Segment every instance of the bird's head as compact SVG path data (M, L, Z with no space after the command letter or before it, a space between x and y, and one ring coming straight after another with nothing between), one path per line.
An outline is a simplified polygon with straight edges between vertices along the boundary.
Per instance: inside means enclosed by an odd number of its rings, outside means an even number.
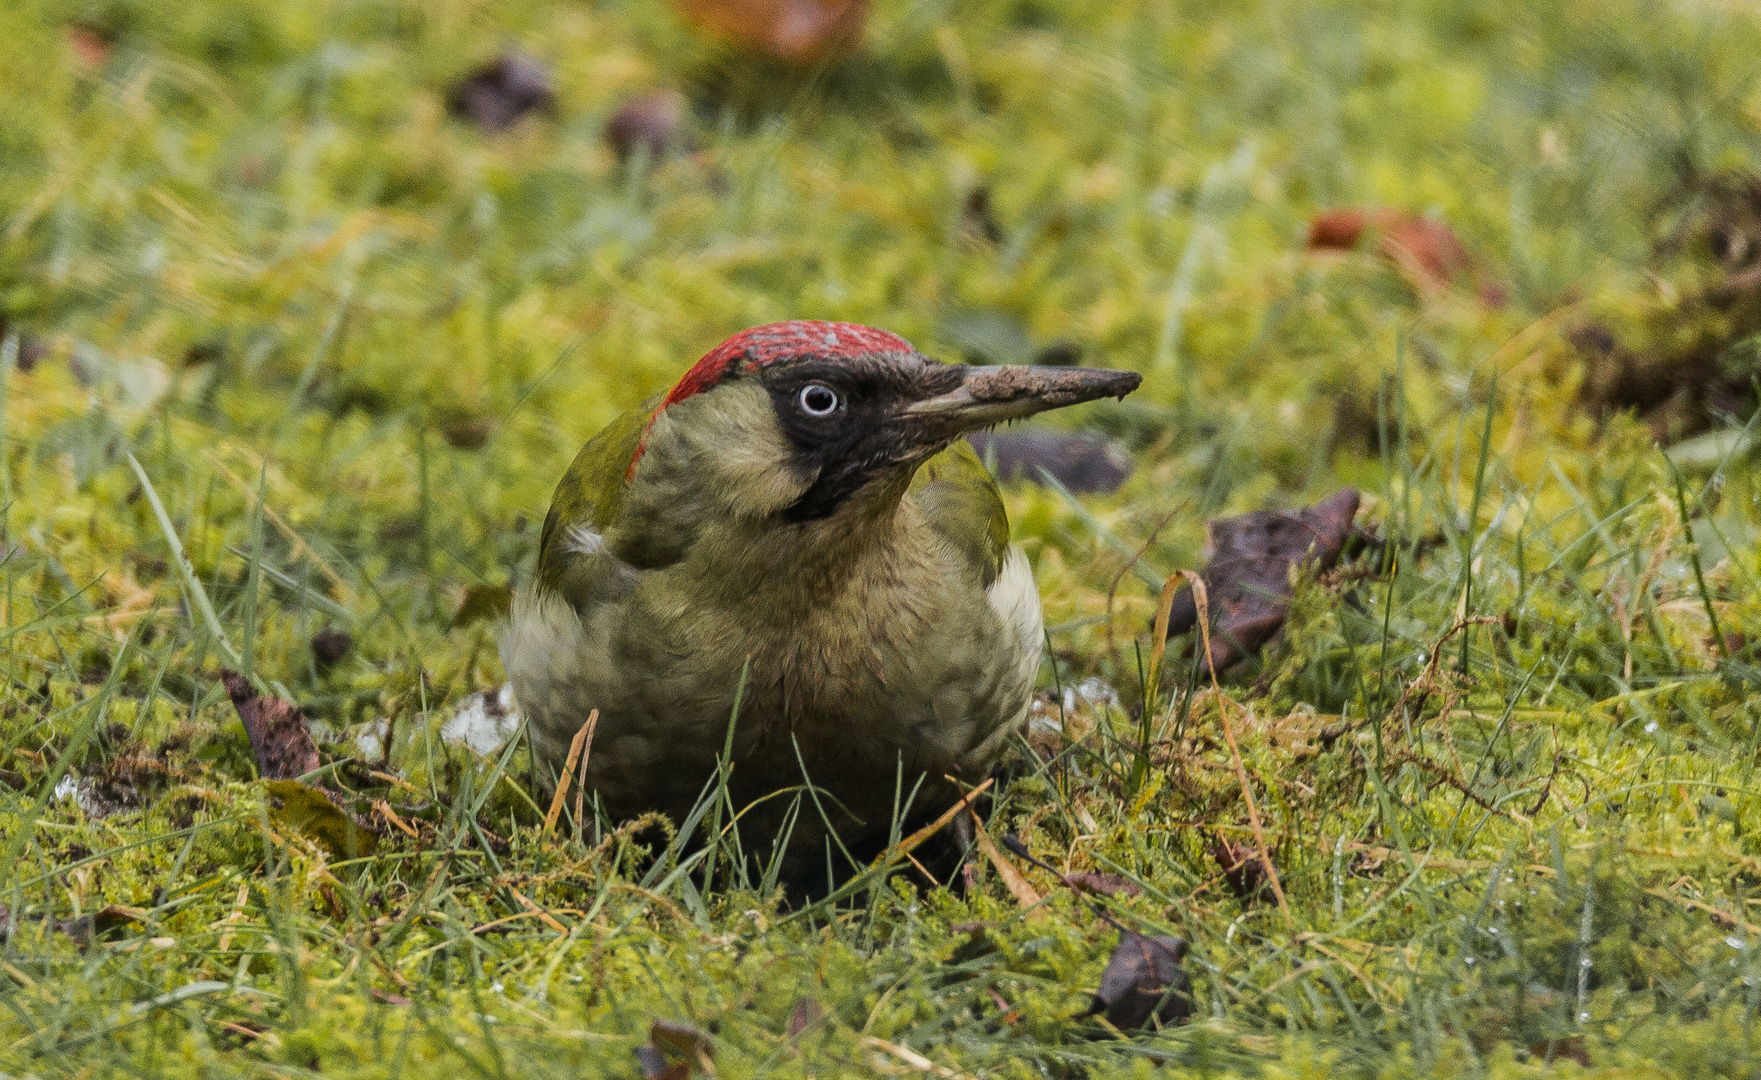
M1137 373L1103 369L945 364L926 357L897 335L862 325L814 321L792 321L753 328L729 338L694 365L663 399L629 464L626 481L671 487L687 477L738 516L804 523L829 518L846 506L895 502L919 465L969 432L1059 407L1129 393L1141 382Z

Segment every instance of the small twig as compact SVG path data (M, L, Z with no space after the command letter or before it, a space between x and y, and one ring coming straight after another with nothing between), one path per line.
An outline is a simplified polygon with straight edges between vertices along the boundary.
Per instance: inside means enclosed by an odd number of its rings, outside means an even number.
M991 787L995 780L988 778L966 793L935 820L887 849L870 864L871 869L879 869L897 858L905 856L932 837L970 805L972 801Z
M1442 782L1460 792L1469 799L1489 812L1501 815L1526 826L1530 823L1528 816L1518 811L1500 808L1478 793L1448 769L1420 755L1407 751L1390 749L1389 754L1397 761L1412 764L1434 775Z
M578 762L581 766L584 778L586 759L599 714L595 707L572 739L569 751L541 830L541 836L551 831L559 817Z
M1239 782L1247 807L1260 862L1266 873L1278 905L1288 925L1294 925L1294 918L1289 908L1279 877L1270 857L1251 784L1228 717L1228 702L1221 691L1215 665L1208 662L1213 656L1209 629L1208 598L1205 583L1196 572L1182 569L1181 574L1189 580L1195 603L1204 651L1218 703L1219 719L1231 751Z
M975 838L979 849L996 870L1009 891L1023 908L1027 909L1029 919L1044 915L1043 900L1017 869L1001 856L976 812L969 805L967 810L975 830Z
M1553 784L1559 772L1561 761L1561 755L1558 748L1558 735L1556 729L1552 734L1554 744L1553 767L1546 784L1539 798L1533 807L1527 811L1527 816L1532 819L1543 807L1550 796Z
M862 1044L870 1049L882 1051L913 1069L941 1077L945 1080L974 1080L967 1075L937 1064L920 1054L907 1048L871 1035L866 1035L862 1037Z
M1037 868L1056 876L1064 885L1069 886L1067 876L1031 854L1024 843L1013 832L1002 836L1002 843L1009 851ZM1127 928L1117 920L1097 901L1083 895L1082 899L1096 916L1120 932L1129 932Z
M371 804L375 812L383 818L390 824L413 838L420 839L419 834L399 816L385 799L374 799Z

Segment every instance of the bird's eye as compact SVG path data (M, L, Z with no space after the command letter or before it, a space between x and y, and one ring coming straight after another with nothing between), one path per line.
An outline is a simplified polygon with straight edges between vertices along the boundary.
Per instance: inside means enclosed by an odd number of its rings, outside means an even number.
M802 411L811 417L822 418L832 415L840 405L839 395L832 388L820 383L811 383L801 389L798 398L798 404Z

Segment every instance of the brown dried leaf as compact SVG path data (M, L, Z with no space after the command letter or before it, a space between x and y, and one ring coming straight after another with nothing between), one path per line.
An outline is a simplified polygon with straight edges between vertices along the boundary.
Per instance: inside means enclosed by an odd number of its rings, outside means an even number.
M291 701L259 695L249 681L235 672L226 669L222 674L223 683L247 731L261 777L270 780L290 780L319 768L318 751L299 709Z
M1143 1027L1153 1019L1159 1027L1183 1019L1191 1013L1190 980L1179 964L1187 949L1186 941L1177 937L1149 937L1124 929L1118 944L1107 966L1096 994L1095 1012L1104 1012L1108 1021L1121 1031L1130 1031Z
M684 1080L696 1069L708 1076L715 1075L710 1055L714 1041L708 1033L690 1023L656 1019L651 1026L651 1044L634 1051L646 1080Z
M674 0L686 15L704 28L740 46L785 62L802 66L812 66L853 47L861 38L869 0Z
M1206 584L1212 627L1210 654L1201 665L1201 672L1222 671L1259 648L1280 629L1288 613L1291 568L1311 557L1323 571L1335 564L1351 529L1360 500L1356 488L1346 488L1321 502L1297 511L1263 510L1208 522L1210 558L1200 576ZM1169 626L1169 636L1190 631L1197 623L1197 608L1189 587L1175 595Z
M1543 1060L1570 1060L1585 1068L1589 1068L1591 1064L1585 1039L1581 1034L1553 1040L1543 1040L1535 1043L1528 1048L1533 1057Z
M1265 868L1257 852L1252 847L1236 844L1226 839L1218 838L1211 841L1210 854L1219 866L1233 893L1239 898L1246 899L1257 895L1267 882Z
M713 1047L713 1039L710 1034L690 1023L657 1019L651 1024L651 1042L657 1047L688 1058L695 1058L701 1055L707 1056Z

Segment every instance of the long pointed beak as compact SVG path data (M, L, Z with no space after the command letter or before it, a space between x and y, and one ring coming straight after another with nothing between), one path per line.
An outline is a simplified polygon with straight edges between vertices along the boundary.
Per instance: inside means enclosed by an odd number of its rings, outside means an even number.
M1030 416L1043 411L1107 397L1122 397L1139 387L1141 376L1134 372L1106 369L1016 366L964 366L964 378L955 389L908 405L902 415L918 420L939 434L955 435Z

